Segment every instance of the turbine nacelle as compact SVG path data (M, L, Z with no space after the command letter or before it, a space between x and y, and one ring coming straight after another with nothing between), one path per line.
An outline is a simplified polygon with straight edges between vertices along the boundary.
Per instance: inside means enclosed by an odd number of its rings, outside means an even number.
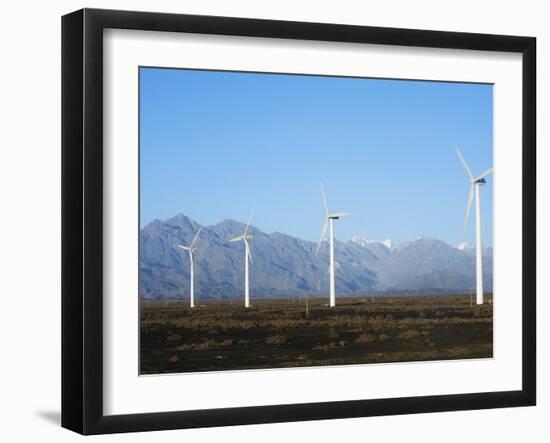
M320 247L322 243L326 238L326 233L330 220L337 220L342 217L349 216L352 214L349 212L330 212L329 210L327 201L323 185L322 186L322 182L320 186L321 194L325 211L325 216L320 239L315 252L316 256L318 254Z
M191 253L195 252L197 249L196 243L200 233L202 229L202 227L200 227L189 246L182 245L178 244L176 246L177 248L188 251Z
M493 168L490 168L478 176L474 177L469 168L457 144L455 148L460 161L462 164L469 178L470 188L468 196L467 206L466 211L464 222L464 231L466 229L473 200L475 188L476 185L480 186L486 184L485 178L493 172Z
M336 220L342 217L344 217L352 215L351 213L347 212L335 212L337 213L333 213L327 214L326 218Z

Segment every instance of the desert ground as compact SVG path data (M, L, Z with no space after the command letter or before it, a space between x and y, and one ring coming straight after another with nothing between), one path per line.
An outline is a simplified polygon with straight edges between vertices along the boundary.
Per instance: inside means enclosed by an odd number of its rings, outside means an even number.
M199 301L197 307L191 309L186 301L140 301L140 374L146 374L338 365L480 358L491 358L493 350L493 308L491 295L486 295L484 305L471 305L471 295L453 295L338 298L336 308L327 307L327 299L312 298L307 299L253 300L251 308L245 309L241 300L225 301Z

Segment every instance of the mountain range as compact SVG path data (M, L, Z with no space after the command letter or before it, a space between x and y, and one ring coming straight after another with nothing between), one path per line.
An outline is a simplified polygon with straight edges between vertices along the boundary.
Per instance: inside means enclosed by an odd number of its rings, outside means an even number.
M463 244L456 248L438 239L421 237L395 245L389 240L378 242L355 236L348 242L335 241L337 294L352 296L390 294L442 294L471 292L475 285L475 251ZM248 232L254 237L250 242L253 261L250 270L250 289L252 298L284 297L305 295L320 296L328 294L328 244L322 247L319 254L315 255L316 243L276 232L267 234L251 226ZM176 248L176 244L188 245L201 225L182 214L164 221L154 220L140 230L139 295L145 299L178 299L189 295L189 259L186 252ZM234 220L225 220L217 224L202 227L195 254L195 294L200 299L233 299L243 297L244 246L241 242L229 243L228 239L243 233L245 225ZM484 290L492 293L493 248L484 248Z

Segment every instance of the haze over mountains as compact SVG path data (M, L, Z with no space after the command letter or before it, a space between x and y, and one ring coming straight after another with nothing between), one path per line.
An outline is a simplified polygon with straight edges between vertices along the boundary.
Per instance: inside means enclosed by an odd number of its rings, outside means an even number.
M454 247L440 240L424 237L394 245L390 240L379 242L355 236L348 242L336 241L336 295L423 294L463 293L472 291L475 285L475 255L473 250L463 245ZM251 226L249 231L254 237L250 242L253 261L250 272L250 290L252 298L262 298L309 295L314 296L328 296L328 244L322 246L319 254L315 256L316 243L278 233L267 234ZM189 297L189 259L186 253L176 248L176 244L189 245L200 225L184 215L180 214L166 221L154 220L140 231L140 259L139 296L145 299L175 299ZM243 233L245 224L231 220L225 220L215 225L204 226L197 243L198 249L195 254L195 293L198 299L237 299L243 297L244 246L239 242L229 244L228 239ZM492 292L492 278L493 258L492 248L485 248L483 268L485 292Z

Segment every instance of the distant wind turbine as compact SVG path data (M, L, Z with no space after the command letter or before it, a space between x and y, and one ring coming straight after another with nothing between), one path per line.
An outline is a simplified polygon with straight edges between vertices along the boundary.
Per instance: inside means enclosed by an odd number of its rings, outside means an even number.
M317 255L322 243L326 237L327 224L330 226L330 262L329 266L330 300L330 307L334 307L336 305L335 294L335 271L334 248L334 221L342 217L352 215L348 212L336 212L330 213L326 197L322 183L321 182L320 189L325 211L325 215L321 235L315 254Z
M252 263L252 258L248 241L254 237L252 235L248 235L248 232L253 214L255 210L252 210L250 215L243 235L230 239L229 242L243 241L245 246L245 284L244 288L245 302L245 308L250 308L249 287L249 259Z
M464 229L465 231L468 223L474 192L475 193L476 207L476 303L479 305L484 303L483 294L482 258L481 226L480 201L479 187L486 183L485 178L493 172L493 167L487 170L478 176L474 177L464 159L458 145L456 145L456 152L469 178L470 187L464 223Z
M196 244L197 240L202 229L202 226L197 232L190 245L189 246L179 245L175 245L179 248L188 251L190 262L190 307L192 308L195 306L194 301L194 266L193 253L197 250Z

